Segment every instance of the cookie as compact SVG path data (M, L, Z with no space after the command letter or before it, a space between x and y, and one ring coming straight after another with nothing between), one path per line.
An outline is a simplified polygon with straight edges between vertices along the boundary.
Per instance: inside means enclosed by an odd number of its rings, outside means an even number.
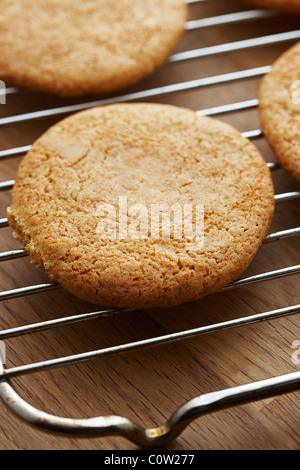
M272 148L280 164L295 178L300 182L300 42L281 56L272 67L272 71L263 78L259 90L260 112L262 129Z
M266 236L274 210L274 192L269 169L256 147L229 125L206 117L200 117L193 111L165 105L151 104L121 104L88 110L72 116L55 125L37 140L20 165L8 215L9 222L36 266L45 269L51 279L56 281L69 292L88 302L110 307L129 307L142 308L172 306L196 300L220 289L238 277L248 267Z
M259 7L263 8L267 8L289 13L300 13L300 0L239 0L245 3L250 4Z
M163 64L183 34L187 17L187 4L182 0L63 0L2 0L0 20L0 79L15 86L26 87L40 91L65 96L78 96L88 94L112 92L133 84L152 73Z

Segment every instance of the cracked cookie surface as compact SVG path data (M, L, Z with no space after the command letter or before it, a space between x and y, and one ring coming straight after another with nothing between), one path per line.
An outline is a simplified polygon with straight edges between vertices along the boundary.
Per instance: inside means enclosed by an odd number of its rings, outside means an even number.
M104 93L115 91L133 84L152 73L163 64L184 33L187 16L187 6L183 0L36 0L1 0L0 31L0 78L10 84L65 96L79 96L87 94Z
M196 300L220 289L238 277L250 264L266 236L274 211L274 192L269 170L257 148L229 125L206 117L199 117L194 111L170 106L153 104L121 104L89 110L72 116L58 123L37 140L20 165L12 196L12 203L8 211L8 218L18 240L22 242L37 267L44 268L50 277L58 282L69 292L89 302L110 307L134 307L139 308L173 306ZM192 219L195 224L195 206L203 207L204 245L195 250L171 230L168 237L154 236L148 225L148 237L99 237L99 220L108 214L98 209L113 207L116 214L120 214L120 197L127 198L129 225L140 219L138 213L130 210L136 204L150 212L154 204L162 208L189 205L193 208ZM159 235L164 222L159 219Z
M262 129L272 148L279 162L283 167L287 171L300 182L300 72L300 42L282 55L274 64L271 72L264 77L261 83L259 91L259 105Z

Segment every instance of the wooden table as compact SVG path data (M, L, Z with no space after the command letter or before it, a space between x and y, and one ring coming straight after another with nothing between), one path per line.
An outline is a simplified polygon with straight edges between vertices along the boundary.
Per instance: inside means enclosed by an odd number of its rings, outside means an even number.
M164 423L181 404L201 394L297 371L300 366L292 362L293 342L300 339L299 314L288 318L226 331L167 345L20 378L12 381L21 396L40 409L61 416L82 418L113 414L129 417L146 427L151 428ZM174 309L143 311L123 314L6 341L8 367L117 345L294 305L299 302L299 274L214 295L193 304ZM250 404L203 417L190 425L180 437L167 448L173 450L226 449L298 449L300 445L300 419L299 392ZM130 90L134 91L268 65L294 42L289 42L165 65L162 69ZM84 439L49 435L20 421L0 402L0 449L76 449L135 450L136 446L122 438ZM95 306L86 304L60 290L2 302L0 308L0 330L95 310ZM285 16L188 31L178 48L178 52L298 29L299 18ZM193 108L197 110L256 98L260 77L166 95L149 100ZM300 264L299 237L263 246L245 276ZM1 291L48 281L45 275L31 266L28 258L0 263ZM57 117L2 127L0 131L1 149L29 144L58 119ZM1 116L16 114L63 105L66 101L30 92L8 96L6 105L1 105ZM212 0L190 5L190 19L209 17L243 10L239 4L231 1ZM300 215L298 200L278 205L271 232L300 226ZM248 111L219 115L220 119L231 123L243 131L260 128L257 108ZM299 191L299 186L283 169L273 173L276 192ZM21 158L14 158L0 162L1 181L13 179ZM1 252L19 247L8 227L0 230ZM264 139L256 139L256 143L269 162L275 158ZM1 217L5 217L5 210L10 201L10 191L1 193Z

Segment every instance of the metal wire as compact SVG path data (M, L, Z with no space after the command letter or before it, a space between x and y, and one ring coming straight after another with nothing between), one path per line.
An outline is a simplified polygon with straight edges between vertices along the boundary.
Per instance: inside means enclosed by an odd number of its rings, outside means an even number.
M233 328L244 327L255 323L274 320L300 313L300 304L267 312L194 329L80 354L7 369L0 362L0 397L12 411L30 423L50 431L89 435L121 435L141 446L148 447L160 445L176 438L190 422L208 412L212 412L222 408L300 389L300 373L292 374L205 395L188 402L175 413L166 424L156 429L145 430L131 420L120 417L97 418L86 420L75 420L52 416L35 409L19 397L9 382L11 378L128 352L184 340ZM90 102L76 104L11 116L0 119L0 127L51 117L57 117L101 105L138 100L246 79L261 77L271 70L271 65L183 82ZM172 55L169 59L168 64L206 57L300 39L300 30L277 34L203 48ZM135 311L134 309L110 309L52 320L5 330L0 332L0 341L64 326L72 324ZM276 17L278 13L262 10L251 10L187 22L187 31L234 23ZM300 274L300 265L294 265L240 279L222 289L223 292L288 276ZM0 292L0 301L6 301L40 293L51 292L62 288L57 283L46 283ZM258 108L259 100L255 99L199 110L197 114L213 116ZM270 234L265 239L265 244L300 236L300 226ZM0 161L21 156L30 150L30 145L0 151ZM21 249L0 253L0 263L27 257L26 252ZM287 203L300 198L300 191L295 191L275 195L276 204ZM260 129L254 129L242 134L249 139L256 139L264 137ZM15 183L14 179L0 182L0 191L10 191ZM13 87L6 90L7 94L18 94L26 91ZM273 161L267 164L271 171L280 170L279 165ZM214 0L187 0L188 4L202 3ZM0 228L8 227L8 220L4 217L0 222Z
M100 100L72 105L59 107L45 110L17 115L0 119L0 127L13 124L21 123L49 117L56 117L62 115L78 112L95 107L144 99L167 95L173 93L191 90L207 86L223 84L249 78L261 77L271 70L271 66L265 66L252 69L209 77L179 83L155 88L142 91Z

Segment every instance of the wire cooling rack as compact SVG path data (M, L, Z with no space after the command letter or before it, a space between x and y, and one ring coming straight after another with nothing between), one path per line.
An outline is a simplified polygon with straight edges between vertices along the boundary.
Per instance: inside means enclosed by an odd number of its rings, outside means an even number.
M300 310L300 304L216 324L103 349L7 369L4 364L0 364L0 396L5 404L17 415L32 425L55 432L89 436L122 436L142 447L157 447L173 440L194 420L207 413L244 403L300 389L300 372L293 373L204 395L186 403L162 426L154 429L144 429L130 419L116 416L79 420L58 417L39 411L23 400L11 385L10 379L33 373L70 365L178 341L223 330L235 328L298 314ZM0 127L37 120L47 117L58 117L96 106L164 96L178 92L234 82L250 78L259 78L272 69L268 63L266 66L254 68L182 82L90 102L80 103L0 118ZM289 43L300 39L300 29L286 32L182 52L174 54L169 58L168 63L182 63L192 59L216 56L231 52L245 51L259 46ZM0 332L0 341L67 325L133 311L133 310L110 309L37 323L6 330ZM187 22L187 31L199 30L215 26L234 24L246 21L278 16L277 12L261 10L250 10L191 21ZM240 279L226 287L223 291L238 289L242 286L249 285L293 275L300 275L300 264ZM6 301L39 293L57 291L61 286L54 283L46 283L0 292L0 301ZM259 100L255 99L199 110L199 115L218 116L233 112L243 111L257 108ZM300 236L300 226L270 234L265 240L265 244ZM11 159L27 152L32 146L28 145L0 151L0 161ZM277 205L300 199L300 191L292 191L275 195ZM27 256L23 249L0 253L0 262L13 260ZM253 129L243 134L250 139L264 138L260 129ZM13 188L14 180L0 182L0 191L7 191ZM9 96L27 92L11 86L5 91ZM280 166L276 163L267 163L272 172L277 171ZM188 4L212 2L216 0L189 0ZM8 226L8 220L4 217L0 222L0 229Z

